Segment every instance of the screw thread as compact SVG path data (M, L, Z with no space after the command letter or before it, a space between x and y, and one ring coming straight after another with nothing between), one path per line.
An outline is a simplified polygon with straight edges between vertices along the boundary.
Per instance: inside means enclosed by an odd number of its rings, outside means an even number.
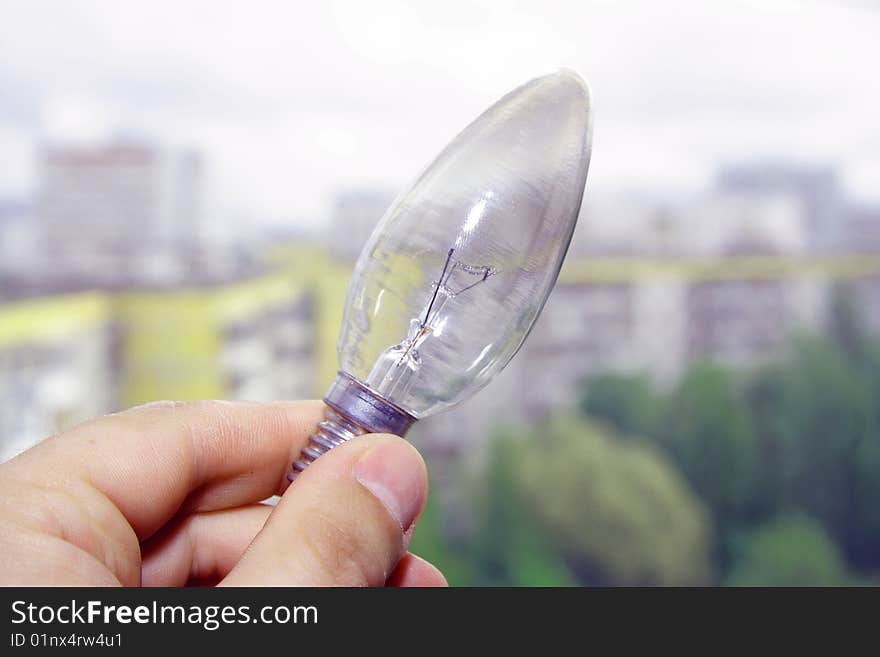
M287 477L291 482L315 460L333 448L359 435L367 433L365 429L358 425L328 406L325 406L325 419L318 424L317 431L310 436L308 445L304 447L299 456L292 464Z

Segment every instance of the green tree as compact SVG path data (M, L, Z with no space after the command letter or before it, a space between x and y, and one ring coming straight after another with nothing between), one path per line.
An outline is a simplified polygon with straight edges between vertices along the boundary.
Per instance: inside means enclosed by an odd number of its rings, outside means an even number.
M671 454L694 489L712 509L719 541L721 567L726 567L729 552L729 537L746 520L754 477L756 458L756 441L747 410L737 394L732 377L726 369L711 363L698 363L689 370L674 393L666 412L661 441Z
M517 479L517 462L525 456L522 448L525 441L508 431L502 431L495 436L490 445L484 476L481 482L482 495L476 506L476 524L479 528L474 539L473 555L477 574L475 584L489 586L567 586L575 583L550 535L541 530L531 510L525 502L522 487Z
M824 529L821 524L803 515L797 514L781 517L753 532L746 540L741 556L736 562L725 583L734 586L829 586L846 585L852 583L840 551Z
M824 524L855 563L864 566L880 564L878 522L875 509L880 502L880 491L875 483L880 474L880 436L877 432L875 398L864 372L851 361L839 345L823 338L802 338L797 340L789 358L772 372L765 371L757 377L749 394L756 432L780 452L778 477L781 487L778 505L801 509ZM765 463L764 478L772 476Z
M630 374L606 373L589 379L582 387L578 407L586 415L607 422L624 435L639 436L654 435L660 427L663 407L663 400L645 376Z
M410 543L409 550L432 563L440 569L451 586L466 586L473 585L475 577L474 566L466 556L460 546L448 540L436 494L430 494L426 505Z
M786 403L789 376L783 363L774 363L762 367L753 374L744 391L745 403L751 417L751 424L755 433L756 449L753 483L748 508L750 521L757 524L774 516L791 501L787 492L792 480L792 466L786 438L790 433L790 419L781 411Z
M723 570L730 566L731 549L738 537L789 509L800 509L823 524L854 567L866 570L880 570L880 341L870 332L849 285L838 285L832 296L828 336L796 336L778 359L750 373L733 374L721 367L703 362L692 366L669 396L657 393L644 378L628 375L603 375L588 381L581 395L578 409L630 435L643 436L662 445L711 511L716 529L719 563Z
M679 585L707 583L711 578L708 556L710 530L701 504L659 451L648 445L615 439L607 430L574 416L559 416L537 428L517 460L519 474L533 509L582 583Z
M832 293L830 332L832 339L848 361L862 394L856 399L861 402L859 412L864 414L864 427L855 444L852 525L846 533L845 542L848 553L855 563L867 568L880 569L880 401L880 341L869 331L867 322L851 286L839 283Z
M839 283L832 289L829 313L829 334L835 344L839 346L843 353L847 355L854 364L863 364L871 355L871 339L864 319L852 290L844 284Z
M876 570L880 569L880 433L877 419L875 419L872 430L857 447L854 490L855 504L854 516L857 530L851 533L848 549L854 564L862 568ZM872 399L880 399L879 394Z

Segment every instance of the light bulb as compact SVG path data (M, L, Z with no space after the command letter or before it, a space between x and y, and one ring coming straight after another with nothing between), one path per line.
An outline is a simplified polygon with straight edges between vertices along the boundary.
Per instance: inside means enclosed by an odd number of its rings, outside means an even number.
M519 350L550 294L564 259L580 208L591 153L591 102L587 85L575 72L563 70L530 81L504 96L460 133L389 208L360 254L350 281L338 347L339 373L325 397L326 417L289 471L291 480L321 454L359 434L381 432L404 435L415 421L449 408L473 395L498 374Z

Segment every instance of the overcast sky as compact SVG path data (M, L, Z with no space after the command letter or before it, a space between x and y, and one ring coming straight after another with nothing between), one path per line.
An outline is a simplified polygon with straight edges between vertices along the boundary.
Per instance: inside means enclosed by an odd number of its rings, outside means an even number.
M332 191L347 185L382 185L396 190L408 182L449 139L496 98L527 79L563 64L577 69L590 81L595 101L595 141L588 191L640 186L665 191L697 189L709 182L719 162L754 157L779 157L838 165L852 194L880 201L880 11L872 1L751 1L461 2L455 1L239 2L3 0L0 4L0 197L25 197L38 183L34 154L40 144L52 139L99 139L111 134L145 135L163 143L193 146L204 152L218 212L313 227L323 223Z

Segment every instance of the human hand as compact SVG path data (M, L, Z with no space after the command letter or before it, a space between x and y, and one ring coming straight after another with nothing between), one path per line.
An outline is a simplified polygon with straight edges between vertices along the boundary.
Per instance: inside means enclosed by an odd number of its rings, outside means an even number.
M362 436L336 448L315 462L285 492L287 468L324 414L321 401L262 404L223 402L159 402L95 419L49 439L0 466L0 585L177 586L191 583L256 586L427 586L446 585L437 568L405 551L427 495L427 477L423 461L414 448L398 436ZM275 508L258 502L284 490L282 498Z

